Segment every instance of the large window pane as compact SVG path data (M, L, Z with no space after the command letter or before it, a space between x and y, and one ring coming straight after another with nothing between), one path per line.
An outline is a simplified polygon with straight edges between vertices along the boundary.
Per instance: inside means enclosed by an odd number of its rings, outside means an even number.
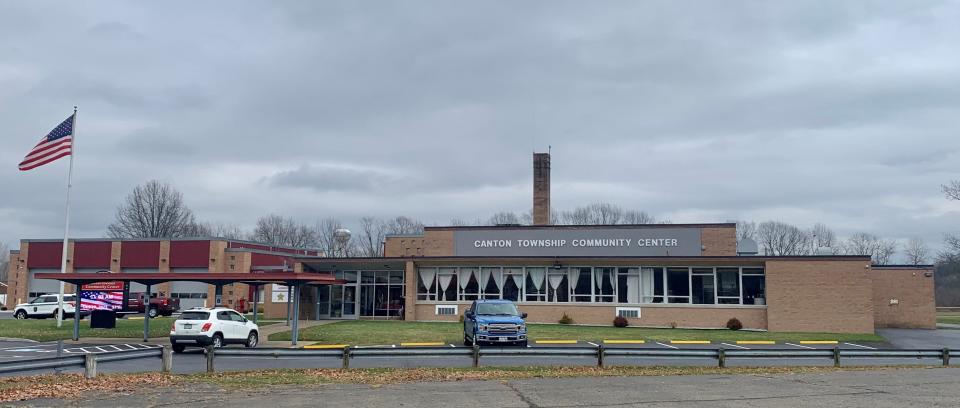
M546 280L546 268L538 267L529 267L524 269L526 270L526 284L525 288L526 296L525 300L529 302L546 301L546 291L547 287Z
M590 302L592 297L592 268L588 267L574 267L569 269L569 277L572 290L572 299L576 302Z
M697 304L714 304L714 278L711 272L709 275L695 274L692 277L693 296L692 303Z
M437 268L430 268L424 267L418 269L417 283L418 281L417 290L417 300L436 300L436 278Z
M668 301L670 303L689 303L690 299L690 291L689 268L667 268L667 279Z
M644 292L644 303L665 303L665 273L663 268L652 268L648 269L644 268L641 272L642 287ZM648 282L652 282L652 296L647 288Z
M717 268L717 278L718 284L717 291L719 297L740 297L739 282L739 272L738 268Z
M519 301L524 281L524 277L522 268L516 267L503 268L504 275L503 280L503 289L502 298L505 299L515 301Z
M476 268L467 267L459 269L458 281L461 292L461 300L474 300L478 299L480 291L478 280L478 276L479 270Z
M616 300L620 303L628 303L635 304L640 303L641 294L640 273L638 268L618 268L617 291L618 299Z
M565 269L555 269L551 268L548 271L547 285L548 283L548 301L553 302L568 302L569 300L568 274Z
M456 268L439 268L437 274L437 300L442 301L453 301L457 300L457 293L458 285L456 277Z
M743 298L744 304L765 305L765 277L762 275L745 275L743 277Z
M480 269L480 283L483 288L483 299L499 299L501 291L500 287L503 283L503 277L501 273L501 268L497 267L485 267Z
M614 302L614 286L615 268L609 267L599 267L594 269L594 280L595 302Z

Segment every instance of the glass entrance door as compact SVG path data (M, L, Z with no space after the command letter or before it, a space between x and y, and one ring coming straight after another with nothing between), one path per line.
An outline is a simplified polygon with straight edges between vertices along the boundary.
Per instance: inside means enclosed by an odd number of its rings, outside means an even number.
M316 309L317 319L328 318L330 317L330 285L322 285L316 287L317 293L316 297L317 301Z
M328 307L328 314L325 316L333 319L353 319L357 318L357 288L356 284L350 284L346 285L330 285L329 288L327 301ZM325 291L321 290L320 299L322 299ZM321 303L321 310L325 309ZM325 315L321 312L321 316Z

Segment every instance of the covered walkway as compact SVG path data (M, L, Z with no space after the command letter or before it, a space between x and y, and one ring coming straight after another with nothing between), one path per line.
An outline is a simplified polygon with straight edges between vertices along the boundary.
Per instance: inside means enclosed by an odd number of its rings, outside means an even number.
M36 279L51 279L73 284L80 288L85 284L120 281L126 283L134 282L144 285L147 306L151 297L151 286L167 282L180 281L203 282L215 286L215 305L222 306L222 289L224 285L239 283L252 286L254 294L253 307L255 324L257 321L257 306L260 286L268 284L285 284L292 293L288 298L288 310L293 317L291 328L292 332L291 345L296 346L299 335L300 292L303 285L334 284L344 283L336 278L331 273L293 273L289 272L267 273L128 273L103 272L105 273L36 273ZM74 321L73 340L79 340L79 322L82 313L74 313ZM145 312L143 342L149 341L149 329L150 319L149 314Z

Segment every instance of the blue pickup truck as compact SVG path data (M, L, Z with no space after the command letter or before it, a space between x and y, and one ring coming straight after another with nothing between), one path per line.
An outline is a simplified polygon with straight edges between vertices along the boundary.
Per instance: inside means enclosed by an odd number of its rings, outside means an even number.
M475 300L464 314L464 344L468 346L485 344L512 345L526 346L528 342L525 320L527 313L520 313L513 302L506 300Z

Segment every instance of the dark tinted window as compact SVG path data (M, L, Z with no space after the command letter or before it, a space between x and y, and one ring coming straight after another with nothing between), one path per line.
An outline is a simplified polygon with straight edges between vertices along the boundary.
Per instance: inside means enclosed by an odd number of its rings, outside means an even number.
M179 320L206 320L210 317L208 312L188 311L182 313L178 319Z
M228 312L222 311L221 312L217 312L217 316L216 314L218 320L226 321L230 321L231 319Z
M476 305L476 313L480 315L520 315L515 305L511 303L502 303L494 304L482 303Z

